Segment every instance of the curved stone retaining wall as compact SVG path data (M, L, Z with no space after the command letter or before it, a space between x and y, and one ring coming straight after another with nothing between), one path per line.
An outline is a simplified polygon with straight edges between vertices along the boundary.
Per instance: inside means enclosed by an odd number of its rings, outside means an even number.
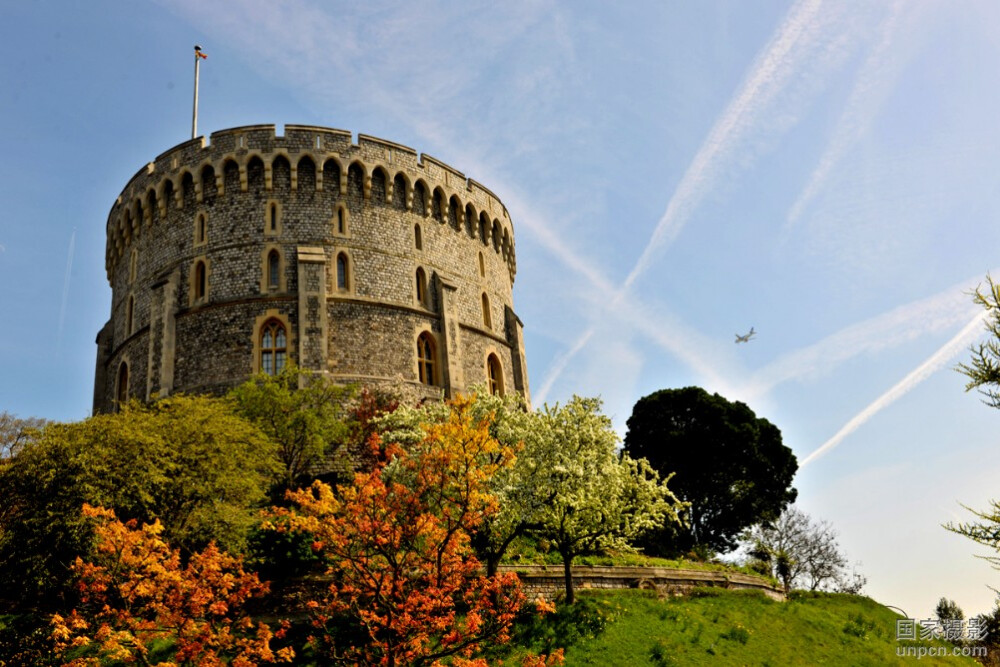
M782 601L786 599L783 591L762 578L740 573L702 570L647 567L606 566L572 566L574 586L578 589L614 589L637 588L652 589L666 595L683 595L698 587L717 587L736 590L758 590L771 599ZM529 597L538 594L551 597L562 592L565 587L562 565L501 565L500 571L517 573Z

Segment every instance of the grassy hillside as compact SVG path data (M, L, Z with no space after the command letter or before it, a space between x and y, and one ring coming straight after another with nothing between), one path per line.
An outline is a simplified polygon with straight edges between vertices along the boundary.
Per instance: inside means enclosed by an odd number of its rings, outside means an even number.
M563 611L544 625L521 628L518 642L538 650L568 637L573 643L566 649L566 666L664 665L842 665L854 667L915 664L917 657L897 655L897 649L909 646L951 653L952 645L942 642L899 642L895 639L897 614L865 597L833 594L806 594L781 604L754 592L700 590L690 597L660 600L649 591L627 590L583 594L582 599L588 611L575 617L575 627L568 631ZM971 658L923 655L919 665L977 665ZM573 637L579 627L583 636Z

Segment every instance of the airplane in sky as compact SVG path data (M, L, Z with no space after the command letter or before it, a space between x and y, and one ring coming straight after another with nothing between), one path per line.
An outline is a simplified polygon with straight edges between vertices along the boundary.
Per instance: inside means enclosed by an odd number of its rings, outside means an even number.
M735 334L736 338L735 342L736 344L749 342L756 332L752 326L750 330L747 334L743 335Z

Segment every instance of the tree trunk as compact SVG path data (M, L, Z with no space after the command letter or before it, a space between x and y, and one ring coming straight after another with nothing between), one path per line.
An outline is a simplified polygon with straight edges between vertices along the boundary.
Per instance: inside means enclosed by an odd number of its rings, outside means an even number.
M564 566L565 588L565 600L567 604L573 604L575 600L571 564L574 557L570 554L562 553Z

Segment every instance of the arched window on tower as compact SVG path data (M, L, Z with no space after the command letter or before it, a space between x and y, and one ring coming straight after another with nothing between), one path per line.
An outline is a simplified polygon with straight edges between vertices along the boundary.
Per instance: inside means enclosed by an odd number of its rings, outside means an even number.
M276 250L272 250L268 253L267 264L267 285L270 290L277 290L280 285L280 253Z
M422 332L417 340L417 348L418 374L420 383L427 385L435 385L436 362L434 341L430 333Z
M279 375L285 366L287 357L287 335L284 325L280 320L272 318L266 321L261 328L260 337L260 371L269 375Z
M126 337L131 336L134 330L134 296L130 295L127 302L125 320L125 333Z
M338 291L345 292L349 290L350 282L349 261L347 255L342 252L338 254L336 261L336 269L337 287Z
M207 268L204 261L198 261L195 266L193 281L193 299L196 304L205 300L207 292Z
M487 361L488 383L490 394L502 396L504 392L503 383L503 377L502 368L499 360L495 354L489 354Z
M129 371L127 362L123 361L119 366L115 398L115 404L114 408L117 413L128 401L128 393Z
M429 308L429 300L426 274L422 267L418 267L416 271L416 297L419 304L426 308Z
M488 296L485 292L482 295L482 317L485 328L492 329L492 326L490 310L490 304Z
M137 264L138 254L136 249L133 249L130 254L129 275L129 282L132 283L135 281L137 273Z

